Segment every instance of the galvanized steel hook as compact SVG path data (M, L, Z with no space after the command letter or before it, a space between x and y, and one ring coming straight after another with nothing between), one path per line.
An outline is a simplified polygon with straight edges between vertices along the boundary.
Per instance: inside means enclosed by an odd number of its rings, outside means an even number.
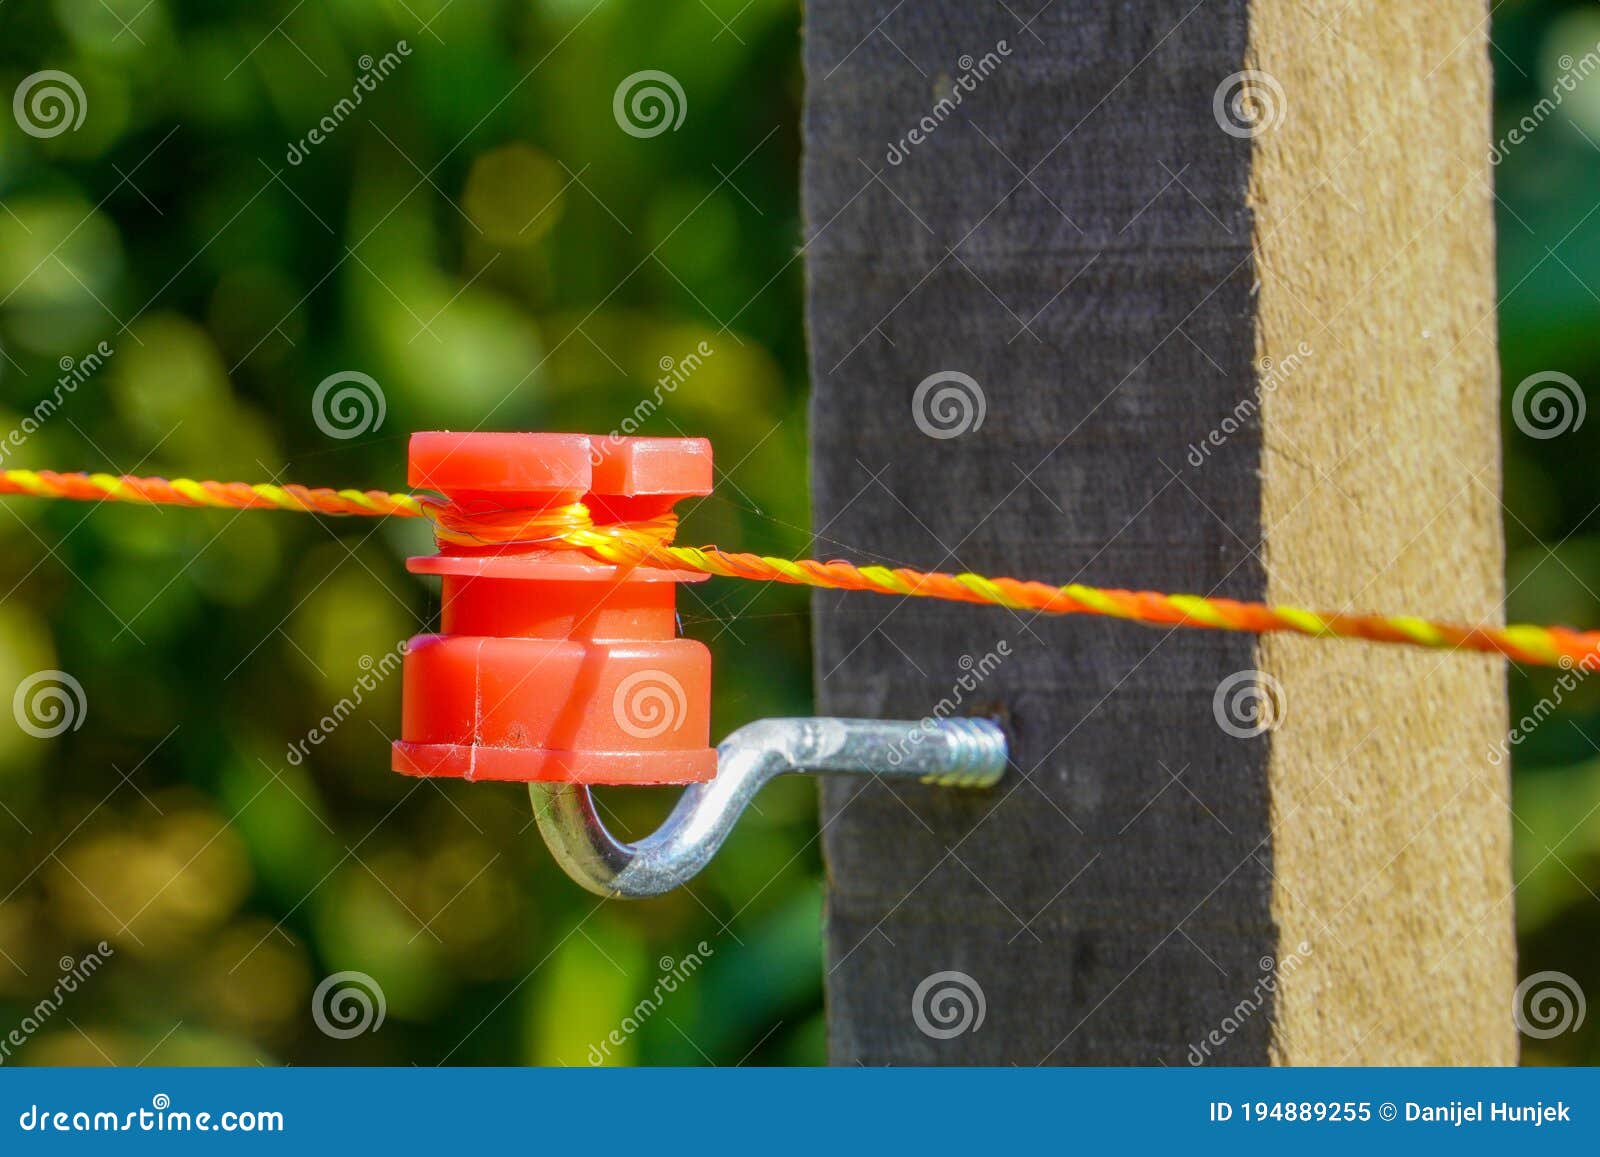
M593 893L607 897L641 898L659 895L691 879L710 861L757 792L775 776L786 773L819 773L911 780L951 787L989 787L1003 776L1009 756L1003 729L990 720L965 718L905 722L822 717L765 719L736 730L718 746L716 778L687 787L673 811L656 833L629 845L614 838L599 817L589 787L579 784L531 783L530 793L538 826L556 861L574 880Z

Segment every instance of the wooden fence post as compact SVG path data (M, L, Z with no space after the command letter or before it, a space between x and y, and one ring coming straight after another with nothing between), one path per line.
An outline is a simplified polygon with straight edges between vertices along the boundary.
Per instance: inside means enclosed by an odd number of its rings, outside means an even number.
M806 189L816 550L917 566L1494 621L1502 599L1487 19L1485 0L1399 5L1383 0L1087 0L1038 8L933 0L912 5L812 0L807 5ZM1182 631L822 592L815 598L819 709L884 717L1000 711L1014 730L1016 771L994 795L831 783L823 794L831 1047L838 1063L1511 1063L1516 1055L1507 779L1492 751L1505 733L1503 670L1494 659L1344 643Z

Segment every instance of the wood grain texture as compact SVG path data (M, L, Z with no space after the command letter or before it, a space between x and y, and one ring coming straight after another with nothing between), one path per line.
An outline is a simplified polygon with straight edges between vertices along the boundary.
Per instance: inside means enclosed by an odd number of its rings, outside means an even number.
M1251 64L1276 78L1285 96L1281 125L1257 137L1250 189L1258 273L1257 351L1280 366L1303 346L1311 351L1263 402L1262 515L1268 599L1305 605L1421 608L1446 619L1499 622L1503 595L1492 176L1488 164L1490 82L1485 5L1477 0L1410 6L1367 0L1334 6L1257 0L1251 15ZM1275 1055L1293 1063L1515 1063L1516 1036L1510 1012L1514 975L1508 769L1487 759L1507 731L1503 663L1464 654L1440 656L1272 637L1261 644L1261 665L1285 687L1290 709L1270 738L1275 918L1285 943L1312 942L1318 948L1282 987L1275 1015Z
M1384 64L1303 60L1316 31L1296 24L1293 0L1052 5L1025 27L1001 5L814 3L807 5L806 220L817 551L898 563L1262 599L1292 590L1376 606L1437 606L1471 619L1499 606L1492 319L1487 212L1479 192L1456 193L1488 142L1481 3L1443 3L1406 19L1408 40L1381 28L1376 1L1340 21L1333 4L1307 3L1305 20L1361 25L1354 57L1378 40ZM1397 1059L1507 1060L1509 1031L1490 1011L1510 999L1509 917L1489 908L1506 873L1505 810L1491 808L1484 739L1504 724L1498 668L1457 656L1431 691L1416 660L1354 643L1258 648L1252 638L818 592L815 674L821 711L911 718L999 710L1014 731L1016 770L992 795L829 783L823 799L832 1056L841 1063L1243 1063L1370 1056L1362 1036ZM1399 167L1388 149L1444 122L1415 178L1366 243L1323 173ZM1219 127L1212 96L1247 65L1283 72L1290 114L1271 132L1234 137ZM1302 125L1301 102L1320 119L1380 66L1397 70L1365 102L1414 96L1416 117L1384 128L1385 151L1358 163L1367 124ZM1218 725L1213 700L1228 677L1263 668L1282 685L1280 726L1242 739ZM918 384L950 371L969 375L982 393L983 421L952 437L932 437L915 421ZM962 972L982 994L983 1024L949 1036L917 988L938 972ZM1446 510L1445 452L1481 466L1485 500L1464 497ZM1270 391L1257 360L1305 340L1315 352ZM1384 296L1428 297L1403 321L1367 286L1376 274ZM1413 322L1439 326L1423 354L1405 338ZM1319 413L1338 427L1309 437ZM1416 1011L1453 1025L1425 1030ZM1463 932L1475 947L1442 953Z

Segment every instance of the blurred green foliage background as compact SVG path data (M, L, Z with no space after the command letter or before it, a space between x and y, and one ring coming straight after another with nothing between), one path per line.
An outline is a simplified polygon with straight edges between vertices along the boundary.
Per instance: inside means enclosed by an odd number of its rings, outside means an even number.
M798 219L799 7L790 0L698 5L557 3L85 4L61 1L0 9L4 92L41 68L63 69L82 83L88 111L78 130L34 140L8 114L0 131L0 428L10 429L103 339L114 352L4 464L404 489L407 432L431 428L614 431L657 386L664 361L711 349L640 432L710 436L720 469L716 496L693 509L686 536L786 554L808 548ZM81 727L48 741L0 727L0 1033L50 991L60 962L106 939L117 955L16 1053L32 1063L586 1063L666 970L706 942L705 964L605 1056L610 1063L779 1063L821 1060L820 878L812 787L776 784L693 888L652 904L600 906L553 867L518 788L410 781L386 769L401 698L398 673L364 692L398 642L436 622L437 589L406 574L404 557L433 551L423 525L11 502L0 507L0 684L6 695L34 670L60 667L81 681L88 709ZM713 732L809 706L806 597L798 591L708 583L680 595L684 630L712 646L719 673ZM387 1000L383 1027L345 1041L322 1034L307 1013L318 981L345 968L371 974ZM687 113L678 131L636 138L613 119L613 91L643 69L666 70L684 87ZM368 373L385 395L383 424L350 440L327 436L313 418L312 392L330 373ZM671 791L607 797L621 828L643 832L666 812ZM297 767L287 750L340 701L361 695L360 707ZM385 73L347 114L333 109L374 71Z
M1511 417L1510 398L1529 375L1559 371L1578 381L1593 401L1600 373L1600 143L1600 76L1590 75L1566 94L1559 79L1600 51L1600 6L1587 2L1526 0L1496 5L1493 26L1497 141L1557 91L1561 106L1520 144L1509 149L1496 169L1502 375L1508 416L1504 428L1504 496L1509 620L1600 625L1600 427L1597 414L1557 438L1530 438ZM1520 976L1555 969L1575 979L1592 1004L1581 1028L1545 1039L1523 1036L1525 1063L1600 1064L1600 839L1600 681L1513 667L1510 680L1512 721L1556 707L1512 749L1514 870Z
M800 9L795 1L475 3L355 0L293 5L40 1L0 7L0 78L7 93L39 69L64 69L82 84L87 112L78 130L38 139L0 120L0 429L15 429L72 365L86 377L3 465L402 489L407 432L433 428L615 430L674 364L705 342L713 350L641 430L710 436L721 468L716 496L692 510L683 537L781 554L808 552L798 165ZM48 740L0 727L0 1033L21 1022L66 968L104 938L116 955L14 1054L27 1063L569 1063L817 1063L824 1058L814 789L801 780L775 784L692 888L651 904L599 906L554 869L516 788L412 781L386 771L401 693L397 675L357 692L399 641L431 625L437 595L404 572L403 558L432 550L425 527L258 514L111 509L15 500L0 507L0 692L49 667L69 671L84 687L82 725ZM1549 369L1600 382L1594 327L1600 271L1600 82L1593 82L1499 166L1505 382ZM1521 972L1560 968L1600 995L1600 685L1584 686L1515 751ZM1554 441L1529 440L1507 419L1505 469L1512 618L1600 623L1599 420ZM684 630L712 646L719 674L713 731L810 707L806 597L798 591L712 582L681 595ZM1499 128L1547 92L1564 53L1580 56L1600 40L1594 4L1507 0L1495 12ZM387 1002L383 1027L345 1040L322 1033L307 1014L317 983L343 969L371 974ZM686 93L682 127L649 138L622 132L612 110L617 85L645 68L670 72ZM323 432L310 402L317 383L344 370L370 374L385 398L383 423L349 440ZM1532 1061L1600 1062L1599 1016L1578 1033L1527 1045ZM658 979L693 953L705 964L618 1043L609 1043ZM646 831L671 799L639 791L605 799L623 830ZM398 61L317 144L306 137L388 52ZM357 710L299 762L288 748L358 692ZM1512 674L1518 715L1549 692L1549 675Z

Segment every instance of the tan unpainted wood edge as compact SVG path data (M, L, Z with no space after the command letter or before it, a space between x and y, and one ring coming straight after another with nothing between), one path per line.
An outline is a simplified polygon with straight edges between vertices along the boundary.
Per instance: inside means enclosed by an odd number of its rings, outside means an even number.
M1319 607L1414 610L1469 622L1498 622L1503 596L1488 26L1484 0L1401 5L1388 0L1256 0L1250 18L1251 97L1258 102L1249 200L1254 214L1263 457L1262 520L1269 601ZM1272 1054L1279 1064L1514 1063L1517 1057L1509 799L1505 762L1491 757L1506 731L1504 668L1491 658L1274 637L1259 645L1259 663L1283 700L1270 752L1273 912L1281 933Z

